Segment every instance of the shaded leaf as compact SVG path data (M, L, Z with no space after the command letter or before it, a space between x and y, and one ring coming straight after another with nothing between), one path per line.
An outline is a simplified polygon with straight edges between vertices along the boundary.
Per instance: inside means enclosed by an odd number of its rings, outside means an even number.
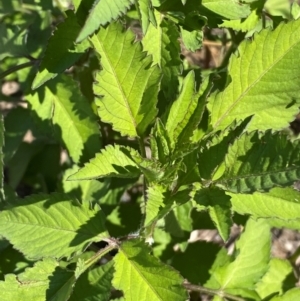
M67 18L64 22L58 25L57 29L51 37L48 43L46 51L44 56L39 67L39 71L36 75L32 84L32 89L36 89L47 81L57 76L57 74L61 73L73 65L80 57L86 50L90 46L87 42L75 45L75 40L81 28L78 23L74 12L69 10L70 11L66 11Z
M6 238L19 250L27 256L31 258L54 257L58 258L65 256L69 257L73 254L82 252L87 245L94 241L98 241L107 236L103 225L104 219L102 212L98 209L90 210L88 204L81 205L77 200L67 195L57 194L48 195L34 195L21 200L17 206L9 207L0 213L0 233Z
M276 186L286 186L291 184L300 178L300 164L299 141L291 142L288 138L288 136L281 133L272 134L271 132L267 132L264 136L260 137L259 133L254 132L249 134L244 134L238 138L228 150L225 160L226 169L222 177L216 181L217 185L233 192L246 193L248 192L268 190Z
M66 146L72 159L77 163L81 161L85 161L93 157L96 152L100 150L101 146L100 137L100 133L96 118L92 109L89 103L81 93L77 84L69 77L65 75L61 75L38 89L35 93L26 96L26 98L37 115L44 121L52 120L55 132Z

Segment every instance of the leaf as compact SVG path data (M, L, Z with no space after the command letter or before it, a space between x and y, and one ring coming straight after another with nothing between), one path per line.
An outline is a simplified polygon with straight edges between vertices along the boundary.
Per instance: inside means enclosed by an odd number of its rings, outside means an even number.
M228 240L230 232L230 227L232 226L231 213L230 197L226 195L224 191L216 188L202 188L198 189L195 187L196 190L193 196L193 200L196 208L200 210L200 211L204 209L203 206L209 210L209 214L217 229L221 237L224 241Z
M225 292L229 289L244 289L249 290L254 289L255 284L265 273L267 269L270 256L271 237L270 232L270 228L266 221L262 219L256 221L253 219L249 219L244 232L236 245L236 257L234 261L223 266L220 266L214 270L212 277L216 286L211 287ZM206 283L208 287L212 286L208 283Z
M146 51L148 55L152 55L152 65L158 65L161 69L163 75L161 85L162 90L166 93L167 99L172 100L175 96L178 89L179 82L178 81L179 74L181 73L180 46L178 41L179 35L177 27L171 22L165 19L163 14L157 11L154 12L157 26L150 24L146 33L142 41L144 51Z
M291 188L274 188L268 193L264 193L256 192L252 194L242 194L226 193L231 196L232 209L240 214L250 214L257 218L274 219L278 219L282 223L290 221L293 221L297 223L300 228L300 218L299 220L300 212L300 194L296 191Z
M107 301L111 293L111 283L113 275L114 270L113 265L113 260L104 265L98 266L80 276L76 283L74 290L69 300L70 301Z
M262 137L256 132L248 134L244 134L230 146L227 154L225 160L226 169L223 175L216 183L219 186L233 192L246 193L257 191L263 191L268 190L276 186L285 186L290 185L300 177L300 164L299 141L291 142L286 135L279 133L273 134L269 131Z
M233 0L227 1L229 0L204 0L201 2L202 6L215 13L219 15L223 18L232 19L238 19L247 17L250 13L250 6L246 3Z
M237 31L239 31L246 32L254 29L257 25L260 19L259 13L257 10L253 10L249 16L244 20L245 19L231 20L227 20L223 21L223 23L218 26L221 27L231 28Z
M194 52L202 47L203 36L203 32L199 30L195 30L189 31L191 30L186 30L182 27L180 27L182 41L185 47L188 51Z
M126 300L152 300L150 301L160 300L185 301L188 297L187 293L182 285L183 279L177 272L166 265L160 262L154 257L149 254L149 249L140 240L132 240L124 243L120 246L118 254L114 258L116 271L114 275L113 284L114 287L123 291Z
M4 125L3 118L1 115L0 120L0 202L3 202L5 198L4 193L4 173L3 175L4 169L4 156L3 152L4 142Z
M39 67L39 70L35 77L32 85L32 89L36 89L49 80L57 76L57 74L61 73L72 66L82 55L90 45L87 42L78 44L75 45L75 40L81 28L78 23L75 15L73 11L69 10L70 11L66 11L67 18L63 23L59 24L56 30L49 40L48 45L43 58Z
M11 159L18 149L22 142L23 138L25 134L32 124L30 117L29 110L25 109L21 107L13 108L5 117L4 122L5 131L4 135L5 137L4 154L4 160L6 164ZM3 146L3 143L0 144ZM18 120L18 122L15 121Z
M89 204L85 204L81 205L77 200L66 195L56 193L51 195L36 195L28 197L23 200L16 206L7 208L0 213L0 233L13 244L15 248L19 250L27 256L36 259L44 257L69 257L76 253L82 252L91 242L98 241L107 236L103 224L104 220L102 213L99 209L89 209Z
M190 71L184 79L181 91L179 96L177 100L173 103L169 113L168 118L166 124L166 130L171 138L172 146L176 143L179 136L182 131L187 124L191 116L195 110L197 106L199 94L195 93L195 75L193 71Z
M272 258L269 264L269 268L267 272L256 286L256 290L261 298L262 299L266 298L266 297L276 293L282 294L284 289L284 281L288 275L292 273L293 269L289 261L277 258Z
M53 126L56 133L66 146L70 155L75 162L85 161L93 157L96 152L100 150L101 146L99 129L96 118L88 101L84 98L75 82L69 76L61 75L39 89L33 94L25 96L32 108L42 120L52 120Z
M52 259L48 258L38 262L31 268L27 268L25 272L17 276L10 274L6 275L5 281L0 281L0 297L2 301L21 301L28 300L41 301L50 300L63 301L69 299L75 279L74 273L59 267L59 263Z
M66 170L64 174L62 182L63 188L64 193L72 194L73 195L82 202L94 203L97 202L105 196L109 191L109 187L110 181L109 179L102 182L97 180L83 181L68 181L67 178L73 174L78 171L79 167L75 165L71 168Z
M300 289L298 288L294 288L286 292L281 296L277 296L271 299L270 301L298 301L300 296Z
M2 60L7 57L20 57L28 55L28 52L25 44L26 36L26 31L25 27L15 26L6 26L4 23L0 24L0 60Z
M152 158L159 161L160 163L165 164L169 162L171 158L172 153L171 142L168 132L163 124L160 119L157 119L155 124L153 128L152 129L150 138L151 152L151 158Z
M94 3L85 22L85 23L78 36L76 42L80 42L96 31L100 26L100 25L104 25L109 22L125 13L134 2L133 0L117 0L113 1L107 0L101 0Z
M135 3L137 3L136 7L140 17L143 34L145 35L149 26L150 22L156 27L157 26L155 16L151 6L151 0L139 0Z
M70 176L67 180L83 180L94 179L104 177L112 177L131 178L139 176L140 172L138 167L130 156L130 152L136 153L136 151L130 148L117 145L113 146L109 144L102 152L95 155L97 156L89 161L91 162L84 164L86 165L76 173Z
M300 84L300 78L297 77L298 71L296 59L300 49L300 37L298 34L300 25L300 21L293 21L287 24L280 24L274 31L264 30L255 36L253 42L245 41L239 46L239 56L232 57L229 69L229 74L231 78L231 83L226 87L224 91L212 95L209 100L208 108L211 113L211 124L215 130L223 130L235 120L241 120L253 115L250 125L247 127L247 131L260 130L264 131L268 129L279 130L288 126L298 112L299 103L298 88Z
M152 222L158 219L159 219L159 212L167 205L164 203L165 199L166 188L160 185L154 185L150 187L148 187L147 194L146 212L145 214L146 216L144 224L145 226L149 226Z
M136 43L132 44L134 37L132 32L128 31L123 34L121 25L117 23L112 23L106 29L102 28L99 33L90 39L95 49L101 55L101 63L103 70L95 76L97 82L94 86L94 93L100 97L96 102L99 107L98 112L103 122L111 123L114 129L124 135L135 137L144 133L147 127L154 119L157 113L156 105L157 101L157 94L159 89L160 73L157 66L151 67L151 58L146 56L142 51L140 43Z

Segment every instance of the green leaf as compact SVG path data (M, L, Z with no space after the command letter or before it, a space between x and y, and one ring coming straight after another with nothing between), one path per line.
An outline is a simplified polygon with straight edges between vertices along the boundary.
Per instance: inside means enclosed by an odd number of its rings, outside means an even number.
M26 29L24 26L23 28L19 26L7 26L4 24L0 24L0 60L2 60L7 57L20 57L25 56L29 54L27 50L25 42L26 40Z
M154 12L157 25L149 24L147 32L142 40L143 48L149 55L152 55L152 65L158 65L161 69L163 75L161 85L168 99L173 100L177 92L179 83L178 81L178 77L181 71L180 46L178 41L179 35L177 27L171 22L166 20L163 14L157 11Z
M230 197L225 194L225 192L217 188L198 188L196 192L193 196L193 200L196 206L195 207L200 210L200 211L204 209L203 207L207 208L210 216L216 227L217 228L222 239L225 241L229 238L230 230L231 225L232 227Z
M166 124L166 130L171 138L173 146L177 141L178 137L184 128L188 123L191 116L195 110L197 106L199 95L195 91L195 75L193 71L190 71L184 79L181 91L179 96L177 100L173 104L170 110Z
M270 300L271 301L298 301L300 297L300 289L298 288L293 288L285 293L284 295L275 297Z
M69 300L70 301L107 301L111 293L111 283L113 275L114 270L113 265L113 260L104 265L96 267L80 276L76 283L74 290Z
M0 120L0 202L3 202L5 198L4 195L4 174L3 176L4 168L4 157L3 153L4 139L4 125L3 118L1 115Z
M195 30L189 31L191 30L186 30L182 27L180 27L182 41L185 47L188 51L190 51L194 52L202 47L203 36L203 32L199 30Z
M66 146L70 155L75 162L85 161L93 157L96 152L100 150L101 146L99 129L96 118L88 101L82 95L77 84L69 77L65 75L61 75L40 88L34 93L26 97L32 108L42 120L52 120L53 126L56 133Z
M68 177L78 171L79 167L75 165L71 168L66 170L64 174L62 182L63 188L64 193L73 194L75 197L83 202L93 203L97 202L105 196L109 191L109 187L110 181L109 179L102 182L97 180L83 181L67 181Z
M223 21L223 23L218 26L220 27L231 28L237 31L239 31L246 32L254 29L257 25L260 19L260 18L259 14L257 10L253 10L249 16L244 20L245 19L231 20L227 20Z
M155 220L159 219L159 212L167 205L164 203L165 199L166 188L160 185L154 185L150 187L149 187L147 191L147 195L146 212L146 216L145 220L144 225L147 226L153 222Z
M291 221L297 224L299 230L300 224L300 218L299 220L300 212L300 193L296 191L291 188L274 188L268 193L264 193L256 192L252 194L242 194L226 193L231 196L232 209L240 214L250 214L257 218L273 219L277 220L281 223L288 225L288 222Z
M5 131L4 136L5 136L4 155L4 160L6 164L14 155L21 144L24 136L27 131L32 123L29 114L29 110L25 109L21 107L13 108L5 117L4 122ZM15 121L18 120L18 122ZM0 144L3 145L3 143Z
M119 253L114 257L116 271L114 275L113 284L114 287L123 291L126 299L131 300L150 300L152 301L161 300L183 301L188 298L187 292L185 290L182 285L183 279L177 272L166 265L160 262L154 257L149 254L149 250L144 243L138 240L133 240L123 243L119 249Z
M225 160L226 169L222 177L215 181L217 185L233 192L245 193L262 190L268 190L276 186L285 186L290 185L300 177L300 164L299 141L291 142L288 138L288 136L281 133L272 134L271 132L268 132L262 137L256 132L248 134L245 134L236 139L232 146L230 146L227 154Z
M272 294L277 293L282 294L284 289L283 284L287 276L293 272L293 269L289 261L277 258L272 258L269 264L269 268L267 272L256 286L256 290L261 298L261 300Z
M293 21L287 24L281 23L274 31L264 30L255 36L253 42L245 41L241 44L238 50L239 56L232 57L229 68L229 73L231 81L224 91L215 94L210 97L208 107L211 114L211 124L215 130L223 130L235 120L242 120L249 116L253 116L247 131L272 129L277 130L287 127L299 111L298 107L300 102L298 92L298 88L300 84L300 78L297 76L298 72L298 67L297 55L300 50L300 37L298 34L300 26L300 21Z
M48 43L47 49L39 67L39 70L35 77L32 85L32 89L36 89L47 81L57 76L58 74L63 72L70 67L79 59L89 46L87 42L75 45L75 40L81 28L78 23L74 12L69 10L70 11L66 11L67 18L64 22L58 25L57 29L51 37Z
M112 177L131 178L139 176L140 172L136 164L131 157L131 153L137 153L134 149L127 147L117 145L113 146L109 145L99 153L88 163L76 173L70 176L67 180L73 180L94 179L104 177Z
M139 42L132 44L134 37L133 33L129 31L123 33L121 25L117 23L112 23L106 29L102 28L99 33L90 39L95 49L101 56L101 63L103 70L95 76L97 82L94 86L94 93L100 97L95 101L99 107L98 112L103 122L111 123L114 129L123 135L127 135L133 137L143 134L148 126L153 120L157 113L156 105L157 101L157 94L159 89L160 73L157 66L151 67L151 57L145 57Z
M224 18L231 19L238 19L247 17L250 13L250 6L246 3L233 0L227 1L229 0L204 0L201 2L202 6Z
M85 23L78 36L76 42L80 42L96 31L100 26L100 25L104 25L109 22L125 13L134 2L134 0L117 0L113 1L107 0L101 0L94 3L85 22Z
M168 132L163 124L160 119L157 119L155 124L153 128L152 129L150 138L151 152L151 158L152 158L159 161L160 163L164 164L170 161L171 156L172 154L171 141Z
M211 287L211 284L214 283L213 288L226 292L227 289L244 289L249 290L253 289L256 283L265 273L267 269L270 256L271 237L270 232L270 228L266 221L262 219L255 221L254 219L250 219L247 223L245 230L241 237L236 244L236 257L234 261L223 266L222 265L215 269L212 275L214 282L207 283L207 287Z
M2 301L22 301L27 300L42 301L49 300L64 301L68 299L72 291L72 286L74 285L75 279L74 273L59 267L59 263L53 259L48 258L38 262L31 268L27 268L25 272L17 276L10 274L6 275L5 281L0 281L0 297Z
M142 28L143 34L145 35L148 29L150 22L156 27L157 26L155 16L151 6L151 0L139 0L135 3L137 3L136 7L138 11L140 17Z
M85 203L82 205L75 199L67 195L57 194L48 195L37 195L28 197L21 201L16 206L7 208L0 213L0 233L13 244L15 248L19 250L27 256L31 258L54 257L58 258L65 256L69 257L76 253L81 253L92 241L98 241L107 236L103 225L104 221L102 213L99 209L89 209L89 204Z

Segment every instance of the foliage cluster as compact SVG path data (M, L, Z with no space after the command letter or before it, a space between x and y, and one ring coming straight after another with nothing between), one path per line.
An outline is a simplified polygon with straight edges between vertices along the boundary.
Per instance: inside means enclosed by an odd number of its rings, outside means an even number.
M294 287L298 279L294 272L295 258L281 259L271 256L271 228L300 229L300 193L292 187L300 177L300 143L288 128L299 112L300 100L300 8L296 1L272 0L231 0L100 0L1 0L0 5L0 77L5 85L12 81L17 82L20 88L15 94L1 96L3 107L8 108L0 122L1 169L0 180L0 276L0 301L51 301L160 300L169 301L200 300L202 295L209 295L215 301L227 300L284 301L300 300L300 290ZM191 232L197 229L217 229L223 243L193 242L189 240ZM232 254L225 248L234 222L243 229ZM196 66L180 53L201 53L208 52ZM215 45L218 51L217 61L213 66L209 44Z

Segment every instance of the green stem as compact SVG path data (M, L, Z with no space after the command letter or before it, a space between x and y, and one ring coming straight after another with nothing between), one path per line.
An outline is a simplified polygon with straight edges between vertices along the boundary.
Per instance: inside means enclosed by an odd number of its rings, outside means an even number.
M208 295L214 296L216 295L222 298L225 298L236 301L246 301L245 299L231 294L229 294L219 290L211 289L200 286L187 283L184 283L183 285L186 289L198 292L207 294Z
M1 73L0 74L0 79L2 79L6 77L6 76L15 72L22 69L35 65L37 61L35 60L34 60L18 65L14 66L5 71Z
M109 240L109 245L108 245L104 248L99 250L96 254L87 260L85 262L84 267L81 271L80 269L80 273L76 275L76 279L77 278L93 265L99 261L102 257L114 249L118 248L118 244L113 240Z

